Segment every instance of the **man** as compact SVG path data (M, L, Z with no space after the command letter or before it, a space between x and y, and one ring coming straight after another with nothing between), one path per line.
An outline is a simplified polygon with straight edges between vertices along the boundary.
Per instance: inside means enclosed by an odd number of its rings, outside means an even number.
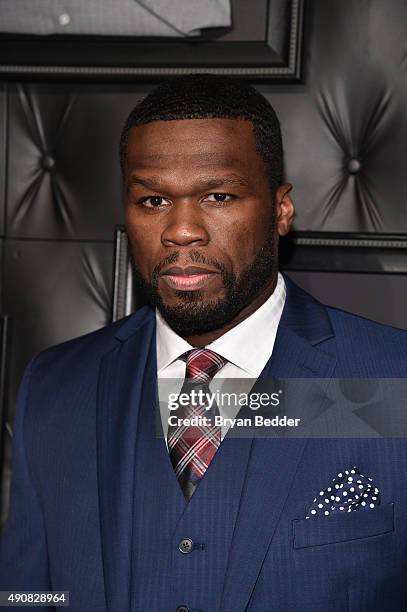
M401 439L377 439L233 436L215 424L216 409L203 427L162 423L164 437L155 434L157 376L191 380L207 389L218 377L252 379L404 378L407 360L406 333L321 305L278 272L278 238L288 232L294 213L289 184L284 183L279 122L267 101L246 83L211 75L182 76L158 87L132 111L122 134L121 149L127 226L138 284L151 303L127 318L94 333L47 350L31 361L22 383L16 417L10 518L1 544L1 590L70 590L70 610L214 612L407 610L406 573L406 442ZM306 411L316 408L311 396L296 394L296 404ZM208 406L189 403L181 414L202 416Z

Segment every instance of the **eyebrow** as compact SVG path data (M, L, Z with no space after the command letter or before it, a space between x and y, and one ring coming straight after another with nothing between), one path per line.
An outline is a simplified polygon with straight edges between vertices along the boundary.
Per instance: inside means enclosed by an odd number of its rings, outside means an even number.
M209 176L201 177L196 184L203 188L214 188L226 185L237 186L235 185L246 187L249 185L249 181L238 174L232 173L233 174L218 176ZM162 180L160 176L142 177L135 175L131 175L129 181L133 185L140 185L148 189L159 190L162 186Z

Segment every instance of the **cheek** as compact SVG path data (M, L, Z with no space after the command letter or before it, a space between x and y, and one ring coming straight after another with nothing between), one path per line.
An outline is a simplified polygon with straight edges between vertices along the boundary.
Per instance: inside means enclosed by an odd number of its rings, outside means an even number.
M239 272L243 268L252 263L259 251L263 246L268 234L269 221L265 218L259 219L250 218L246 223L237 222L230 225L227 231L220 233L219 238L222 242L224 251L227 255L231 262L235 272Z
M144 229L140 226L128 225L126 222L126 228L132 254L134 261L138 268L140 270L146 273L152 270L157 263L159 240L155 240L153 233Z

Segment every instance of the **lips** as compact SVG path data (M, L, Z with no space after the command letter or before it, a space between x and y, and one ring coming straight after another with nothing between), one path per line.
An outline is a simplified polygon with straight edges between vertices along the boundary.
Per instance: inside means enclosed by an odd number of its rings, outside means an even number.
M174 266L164 270L161 274L163 275L180 276L188 276L193 275L208 274L217 273L217 271L209 268L200 267L196 266L188 266L184 268L178 266Z
M174 266L164 270L161 274L162 278L167 285L173 289L180 290L195 290L200 289L213 280L219 273L219 272L212 269L195 266L188 266L184 268L178 266Z

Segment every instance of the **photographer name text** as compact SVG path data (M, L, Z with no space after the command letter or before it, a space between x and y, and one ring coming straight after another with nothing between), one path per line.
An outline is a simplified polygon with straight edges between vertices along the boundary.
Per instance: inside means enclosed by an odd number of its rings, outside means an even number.
M217 415L212 418L200 415L189 418L183 418L171 415L168 420L169 426L182 427L208 427L213 426L228 427L232 428L237 427L298 427L301 418L288 418L286 415L282 416L277 416L270 418L263 417L262 415L254 415L253 417L241 418L228 418L221 415Z

